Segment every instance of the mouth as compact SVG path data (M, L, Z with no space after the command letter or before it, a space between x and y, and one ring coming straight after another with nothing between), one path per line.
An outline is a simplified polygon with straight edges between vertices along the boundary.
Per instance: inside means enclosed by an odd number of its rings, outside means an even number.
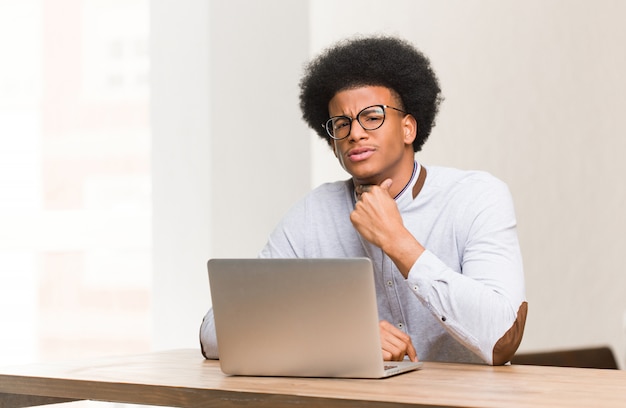
M346 153L347 158L352 162L357 162L362 161L367 159L373 155L375 151L375 149L371 147L358 147L350 150Z

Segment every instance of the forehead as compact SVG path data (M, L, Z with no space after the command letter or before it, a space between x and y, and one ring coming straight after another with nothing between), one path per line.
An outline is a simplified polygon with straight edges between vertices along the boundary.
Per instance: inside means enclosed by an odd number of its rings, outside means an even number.
M345 115L354 115L364 108L372 105L381 104L396 105L396 99L395 92L389 88L381 86L359 86L361 87L350 88L342 90L336 93L333 98L329 101L328 108L330 116Z

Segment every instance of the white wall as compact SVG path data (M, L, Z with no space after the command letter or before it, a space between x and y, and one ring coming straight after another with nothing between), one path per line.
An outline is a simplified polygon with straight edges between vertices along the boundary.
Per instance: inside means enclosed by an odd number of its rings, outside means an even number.
M185 295L155 288L156 322L165 330L177 331L175 322L162 319L159 305L167 299L191 299L205 292L194 288L186 276L199 275L194 284L204 285L203 263L208 255L249 256L257 252L275 221L300 194L323 181L346 177L327 148L299 123L296 86L304 59L336 40L357 33L401 34L430 56L446 97L436 126L419 159L425 163L488 170L508 183L515 199L526 272L529 313L522 351L609 343L617 353L622 367L625 362L626 275L620 270L626 220L622 209L626 201L625 164L621 157L626 148L626 125L619 114L626 106L626 48L625 3L617 1L532 0L528 1L429 1L311 0L307 10L307 2L244 1L211 3L211 50L210 77L210 88L202 81L196 86L184 72L193 60L183 61L171 81L188 85L188 98L208 98L211 108L193 113L200 122L219 116L228 118L239 128L235 139L222 122L200 127L194 138L210 140L209 164L202 164L201 172L186 173L189 189L181 194L167 194L167 182L162 187L162 196L155 195L155 213L155 243L173 236L155 247L157 274L170 275ZM278 112L293 119L288 132L251 125L245 118L275 118ZM159 214L156 200L187 202L194 198L193 189L198 189L203 202L182 211L167 210ZM197 146L179 139L190 155L179 158L181 165L198 157ZM156 126L162 120L176 126L176 117L152 122L156 140L171 138ZM166 220L176 215L183 225L180 233L172 235ZM156 97L155 104L173 105L154 113L158 115L177 109L178 101L166 102ZM175 253L176 262L169 266L161 259L166 248ZM196 299L178 313L198 314ZM252 105L259 106L253 117L240 114ZM183 251L195 245L193 262ZM204 2L188 3L204 10ZM153 35L161 29L152 24ZM168 34L178 36L178 27ZM177 137L192 137L176 131Z
M153 229L154 233L153 348L197 347L199 323L210 304L206 262L210 257L255 257L265 241L268 233L292 203L308 191L310 175L309 138L297 108L297 82L301 67L308 56L308 3L285 0L265 1L222 1L188 0L183 2L159 0L151 2L153 171Z
M310 169L309 138L298 107L298 83L302 67L309 55L308 6L306 2L283 0L231 0L211 2L211 156L211 230L213 238L210 255L214 257L255 257L265 243L269 232L292 204L309 190Z
M182 347L196 347L198 340L191 334L198 326L207 297L206 276L202 274L202 267L211 244L210 223L211 202L209 189L210 183L210 96L209 80L210 52L208 32L209 8L205 0L183 2L157 1L151 2L151 125L153 137L152 153L153 207L153 344L155 348Z

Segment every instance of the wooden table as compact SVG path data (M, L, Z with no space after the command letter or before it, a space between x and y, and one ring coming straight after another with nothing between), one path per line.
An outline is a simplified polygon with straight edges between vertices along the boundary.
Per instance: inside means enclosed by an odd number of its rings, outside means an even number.
M306 407L442 407L626 407L626 371L526 366L493 367L476 365L425 363L422 370L380 380L255 377L238 377L226 376L220 371L218 361L205 361L198 350L176 350L172 351L66 363L42 364L0 368L0 408L18 407L78 400L92 400L140 404L186 407L285 407L289 406Z

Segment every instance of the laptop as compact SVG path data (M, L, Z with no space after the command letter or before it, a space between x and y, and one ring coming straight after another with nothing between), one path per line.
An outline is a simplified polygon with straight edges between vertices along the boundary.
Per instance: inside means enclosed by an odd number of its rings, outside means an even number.
M207 262L221 370L229 375L364 378L381 378L421 368L422 362L383 362L372 262L366 258L318 259L212 259Z

